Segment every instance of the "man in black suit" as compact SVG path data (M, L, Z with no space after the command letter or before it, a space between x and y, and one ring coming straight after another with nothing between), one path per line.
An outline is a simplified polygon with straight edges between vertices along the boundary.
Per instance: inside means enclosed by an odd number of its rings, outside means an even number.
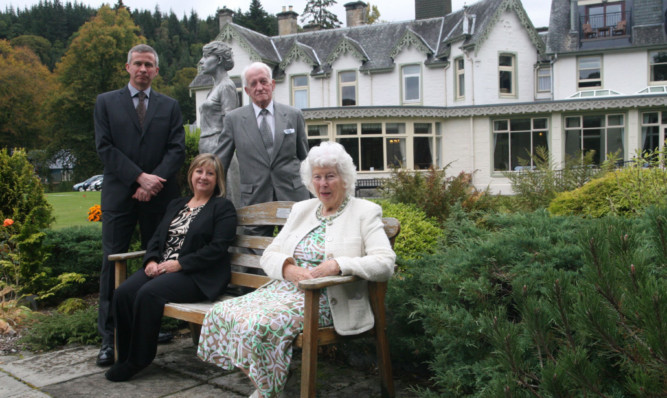
M141 43L129 51L126 67L131 79L126 87L98 95L94 112L96 149L104 165L101 206L103 213L102 241L103 245L103 258L100 282L98 329L102 337L102 348L98 354L97 365L104 366L113 364L113 321L109 312L114 288L114 264L108 261L108 254L127 252L137 221L140 229L141 243L144 248L160 222L170 201L180 195L176 176L184 161L185 155L184 131L180 108L176 100L151 90L151 83L158 73L158 55L152 47Z

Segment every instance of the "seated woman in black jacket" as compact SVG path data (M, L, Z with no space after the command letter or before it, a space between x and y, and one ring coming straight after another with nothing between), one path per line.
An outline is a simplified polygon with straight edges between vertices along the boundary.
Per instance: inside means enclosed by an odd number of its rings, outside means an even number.
M191 197L176 199L170 203L163 219L147 246L147 250L143 260L144 266L125 281L114 293L112 308L116 330L117 361L105 374L107 379L113 381L126 381L153 361L157 350L157 342L164 305L168 302L195 302L207 299L213 300L223 293L231 278L230 257L228 249L235 237L237 223L236 212L232 203L224 197L224 173L222 165L217 157L211 154L200 154L192 161L188 173L188 183L193 193Z

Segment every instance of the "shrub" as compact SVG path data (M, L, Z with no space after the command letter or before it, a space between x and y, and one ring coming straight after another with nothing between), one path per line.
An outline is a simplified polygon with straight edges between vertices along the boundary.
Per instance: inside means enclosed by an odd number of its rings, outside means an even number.
M392 278L386 303L391 310L389 330L393 358L408 357L401 364L428 364L436 391L421 391L423 396L661 396L667 381L664 366L667 350L664 320L667 314L667 270L665 266L667 233L667 209L650 209L643 217L631 219L618 218L586 219L575 217L551 217L544 211L527 214L490 215L481 223L458 219L447 222L448 234L456 237L455 242L438 253L410 262L413 278Z
M609 173L600 178L593 180L580 188L559 194L549 205L549 211L556 215L580 215L592 217L601 217L608 214L637 214L650 205L663 204L667 203L667 171L660 168L644 168L640 166L633 166Z
M200 134L201 132L199 128L195 128L187 125L185 127L185 158L183 166L182 166L178 177L181 190L183 196L187 196L191 194L189 188L187 180L187 173L191 162L199 153L199 149L198 147Z
M425 173L418 171L411 171L400 169L394 169L390 178L386 180L381 189L384 196L394 203L414 204L423 211L429 217L442 221L446 220L452 207L459 202L468 210L475 210L484 208L487 196L485 191L478 191L472 184L472 174L461 172L457 177L447 177L446 173L449 165L440 170L432 167Z
M44 288L42 284L43 275L40 271L40 266L46 255L42 248L41 243L44 235L42 230L48 227L53 220L51 207L46 199L40 182L24 151L17 149L10 156L6 149L0 149L0 219L8 218L13 220L14 224L6 228L0 241L0 279L7 284L13 284L20 293L38 291Z
M23 336L20 341L28 349L32 351L50 350L64 345L76 343L83 344L99 344L100 338L97 329L97 317L98 311L96 306L91 306L84 310L77 311L69 315L58 313L47 315L35 313L35 323L28 329L28 333Z
M558 193L575 189L582 186L591 179L606 173L613 164L613 160L608 162L601 168L594 167L594 151L589 151L584 155L578 154L573 157L567 157L562 170L557 170L558 166L544 147L537 147L531 161L520 159L521 164L525 166L532 165L535 169L516 172L503 172L504 176L510 180L515 199L516 210L533 211L542 208L546 208Z
M395 253L404 259L411 259L418 258L427 253L432 253L436 250L439 239L443 234L436 220L426 217L423 211L419 209L414 205L398 203L392 203L386 200L377 201L382 207L384 217L393 217L399 220L401 227L399 235L395 241L394 248Z

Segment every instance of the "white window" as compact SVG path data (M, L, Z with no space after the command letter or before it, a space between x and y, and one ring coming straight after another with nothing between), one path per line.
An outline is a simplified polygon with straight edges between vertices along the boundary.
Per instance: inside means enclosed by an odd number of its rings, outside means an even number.
M533 159L536 148L541 147L548 149L548 118L518 118L516 119L501 119L493 121L494 145L494 157L493 159L494 171L519 171L525 167L534 168Z
M335 141L344 146L347 152L352 158L359 171L385 171L393 168L416 169L428 169L431 165L441 165L440 152L434 145L441 144L441 123L424 121L416 122L385 122L369 121L356 123L343 123L335 125Z
M357 75L355 71L348 71L344 72L339 72L339 90L340 106L352 106L357 105Z
M317 146L322 142L329 141L328 125L324 124L315 124L306 126L308 142L310 148Z
M667 50L662 50L660 51L654 51L649 53L650 79L650 83L656 83L665 84L667 81Z
M536 72L536 90L538 93L551 92L551 66L539 66Z
M641 144L643 152L655 152L664 148L667 137L667 111L653 111L642 113L642 126Z
M421 69L419 65L407 65L402 67L402 88L403 102L404 104L415 103L419 103L421 100L421 92L420 75Z
M499 77L499 92L501 97L513 97L516 95L515 56L511 54L500 54L498 59Z
M578 58L578 88L602 88L601 71L601 56L587 56Z
M302 109L307 108L309 100L308 81L308 76L304 75L300 75L296 76L293 76L291 80L292 82L292 105L297 108Z
M565 154L574 157L585 154L590 151L595 151L593 159L596 164L600 164L607 159L610 154L614 154L620 159L624 159L624 140L625 136L624 119L624 114L612 114L608 115L598 115L570 116L565 118Z
M455 75L455 99L463 99L465 95L465 75L464 60L462 57L454 60L455 68L454 67Z
M243 92L244 94L242 79L239 77L231 77L231 78L234 83L236 87L237 96L238 104L239 107L243 106Z

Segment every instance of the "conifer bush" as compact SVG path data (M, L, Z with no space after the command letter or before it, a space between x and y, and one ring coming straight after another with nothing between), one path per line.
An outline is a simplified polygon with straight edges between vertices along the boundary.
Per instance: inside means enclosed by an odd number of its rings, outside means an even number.
M473 222L463 213L453 213L446 225L449 244L435 253L409 262L407 266L414 271L411 278L392 278L386 301L390 310L388 330L395 366L418 368L426 363L434 384L429 390L421 389L420 396L469 397L528 397L619 396L636 397L665 396L667 383L667 273L667 209L652 208L638 218L607 217L594 219L575 217L552 217L545 210L527 214L487 215L482 222Z

